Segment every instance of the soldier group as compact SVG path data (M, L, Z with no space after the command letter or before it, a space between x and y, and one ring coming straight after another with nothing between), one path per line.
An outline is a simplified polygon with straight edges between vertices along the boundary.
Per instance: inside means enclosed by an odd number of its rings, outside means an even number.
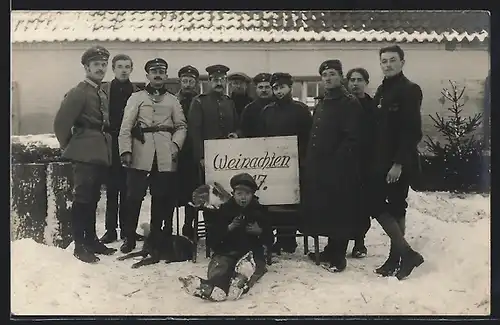
M370 76L364 68L353 68L345 74L340 60L327 60L320 65L318 71L325 88L325 95L319 98L312 117L306 104L292 99L292 76L287 73L260 73L252 79L243 73L228 74L230 69L222 64L207 67L210 90L202 94L196 94L200 73L194 66L184 66L178 73L181 89L177 94L171 94L166 87L168 63L160 57L149 61L144 66L148 83L144 90L139 90L128 80L134 64L129 56L121 54L111 59L115 79L103 84L110 54L105 48L98 46L86 50L81 59L86 78L67 93L54 121L54 130L65 157L73 162L74 194L72 209L72 226L75 245L74 257L92 264L100 259L95 254L113 254L116 250L104 245L117 240L118 218L123 254L132 251L141 237L136 231L142 202L148 188L151 195L151 235L172 231L172 217L175 206L185 206L185 223L181 232L188 237L194 237L193 221L198 214L188 203L195 188L204 182L204 140L249 137L298 136L301 201L300 211L281 220L269 212L269 217L275 225L291 220L303 233L328 237L328 244L319 256L333 273L346 269L346 252L349 240L355 240L352 256L359 258L367 255L364 239L370 225L370 218L376 218L391 240L389 258L375 272L384 276L396 275L401 280L424 261L422 256L411 248L404 237L408 189L418 170L417 145L422 138L420 108L423 96L420 87L406 78L402 71L405 61L404 52L398 45L379 49L380 66L385 76L373 99L364 91ZM101 186L107 178L106 232L101 239L97 238L95 229L96 211ZM294 229L280 232L271 250L294 252L297 246ZM257 97L254 101L248 94L248 85L253 81ZM231 96L225 95L226 83L230 81ZM206 221L213 217L210 213L203 213Z

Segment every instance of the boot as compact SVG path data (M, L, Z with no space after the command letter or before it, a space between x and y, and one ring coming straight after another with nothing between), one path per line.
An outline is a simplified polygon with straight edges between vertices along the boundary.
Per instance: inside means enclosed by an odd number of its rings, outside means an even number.
M400 267L395 276L399 279L397 280L402 280L410 275L414 268L415 268L421 265L424 261L424 259L421 254L420 254L412 249L403 254L402 255L400 265Z
M355 242L351 255L354 258L361 258L366 257L367 253L367 249L364 243L364 238L358 238L360 239L356 239Z
M115 230L107 230L104 235L100 238L100 242L104 244L107 244L115 242L117 239L117 231Z
M335 240L335 242L331 248L329 252L330 260L330 264L327 268L329 272L338 273L343 271L347 268L346 252L348 244L348 240Z
M133 199L129 198L127 202L127 209L126 220L124 220L124 229L122 229L121 233L124 237L123 239L123 243L120 248L121 252L126 254L132 251L136 246L136 231L138 224L139 215L141 210L142 203L142 199Z
M169 197L159 196L152 196L151 201L151 218L150 223L151 227L151 231L156 230L162 230L162 227L165 233L172 234L173 230L172 222L175 204ZM164 228L162 226L164 222Z
M391 243L389 255L387 259L382 266L374 270L375 273L385 277L394 275L399 267L400 263L400 257L398 253L396 251L394 244Z
M127 254L129 253L136 248L136 241L134 236L124 237L123 243L120 248L120 251L125 254Z
M375 272L383 276L389 276L394 275L395 271L398 269L402 252L405 253L411 251L411 247L407 242L404 237L404 218L397 220L394 217L387 213L384 213L378 217L377 220L391 240L391 246L389 256L386 262L382 266L375 270Z
M87 222L85 229L85 240L88 250L96 254L111 255L115 253L118 249L108 247L98 239L96 232L96 215L97 203L88 208L93 207L89 211L90 217Z
M100 259L87 249L85 245L85 219L89 217L87 211L87 205L82 203L77 202L73 202L72 207L71 215L72 219L72 223L73 239L75 243L75 246L73 254L76 258L83 262L88 263L97 263Z

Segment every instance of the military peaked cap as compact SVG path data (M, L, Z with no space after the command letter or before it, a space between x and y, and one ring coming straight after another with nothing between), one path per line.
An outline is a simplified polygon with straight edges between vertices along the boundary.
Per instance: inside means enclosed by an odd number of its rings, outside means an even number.
M178 73L178 77L180 78L183 76L190 76L196 79L200 78L199 77L199 71L194 67L190 65L188 65L181 68Z
M273 86L281 84L286 84L291 86L293 84L292 77L289 73L288 73L276 72L278 73L274 73L271 77L271 85Z
M340 60L334 59L333 60L329 60L325 61L320 65L319 70L319 74L321 75L324 70L330 69L334 69L341 73L342 75L342 64Z
M110 56L110 55L109 51L105 48L101 46L95 46L86 50L83 54L81 58L81 63L83 64L87 64L91 61L100 60L108 61Z
M243 73L241 73L237 72L239 73L234 73L229 75L228 78L229 81L234 80L238 80L243 81L248 83L251 82L251 78L247 75Z
M209 75L209 76L216 75L227 75L225 74L231 69L224 65L216 64L218 65L213 65L206 68L206 70Z
M257 84L261 82L271 82L271 79L272 75L268 73L258 73L253 79L254 84Z
M145 67L144 67L146 72L148 72L148 74L151 69L160 69L158 68L168 69L168 64L164 59L160 58L156 58L146 62Z
M253 192L257 191L258 187L257 184L252 176L247 173L242 173L235 175L231 178L230 183L231 189L235 190L239 188L245 188Z

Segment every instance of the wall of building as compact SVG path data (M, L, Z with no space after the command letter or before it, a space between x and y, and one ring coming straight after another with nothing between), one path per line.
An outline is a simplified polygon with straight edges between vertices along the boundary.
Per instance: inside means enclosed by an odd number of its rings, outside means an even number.
M297 77L318 77L318 65L326 59L337 58L343 62L345 73L350 68L361 66L367 69L371 75L370 92L374 92L382 78L378 58L378 49L388 44L376 43L351 43L241 44L209 44L103 42L102 44L114 55L124 52L133 58L135 67L131 77L132 81L141 82L145 81L144 62L155 57L163 57L169 62L169 75L176 77L179 68L187 64L195 65L203 74L206 66L219 63L229 66L232 72L240 71L252 76L260 72L288 72ZM83 42L75 43L62 42L58 43L24 44L12 44L12 79L16 86L18 105L15 109L20 119L19 124L19 134L35 134L52 132L52 122L61 100L68 90L82 80L84 72L80 62L81 53L92 44ZM459 48L454 51L446 51L443 44L402 44L406 54L405 74L422 87L424 95L423 112L425 125L430 125L427 115L444 110L439 100L441 90L450 79L467 86L466 94L469 99L464 110L471 112L482 110L483 84L489 69L489 54L485 48ZM113 76L110 68L104 80L111 80Z

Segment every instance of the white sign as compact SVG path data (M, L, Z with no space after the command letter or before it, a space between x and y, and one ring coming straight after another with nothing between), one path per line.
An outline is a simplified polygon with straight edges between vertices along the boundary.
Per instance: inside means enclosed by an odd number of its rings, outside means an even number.
M250 138L234 139L204 140L205 154L205 175L206 183L217 182L230 191L230 178L239 173L247 173L253 176L260 188L256 193L262 205L277 205L296 204L300 203L299 171L298 160L298 148L296 135L285 137Z

